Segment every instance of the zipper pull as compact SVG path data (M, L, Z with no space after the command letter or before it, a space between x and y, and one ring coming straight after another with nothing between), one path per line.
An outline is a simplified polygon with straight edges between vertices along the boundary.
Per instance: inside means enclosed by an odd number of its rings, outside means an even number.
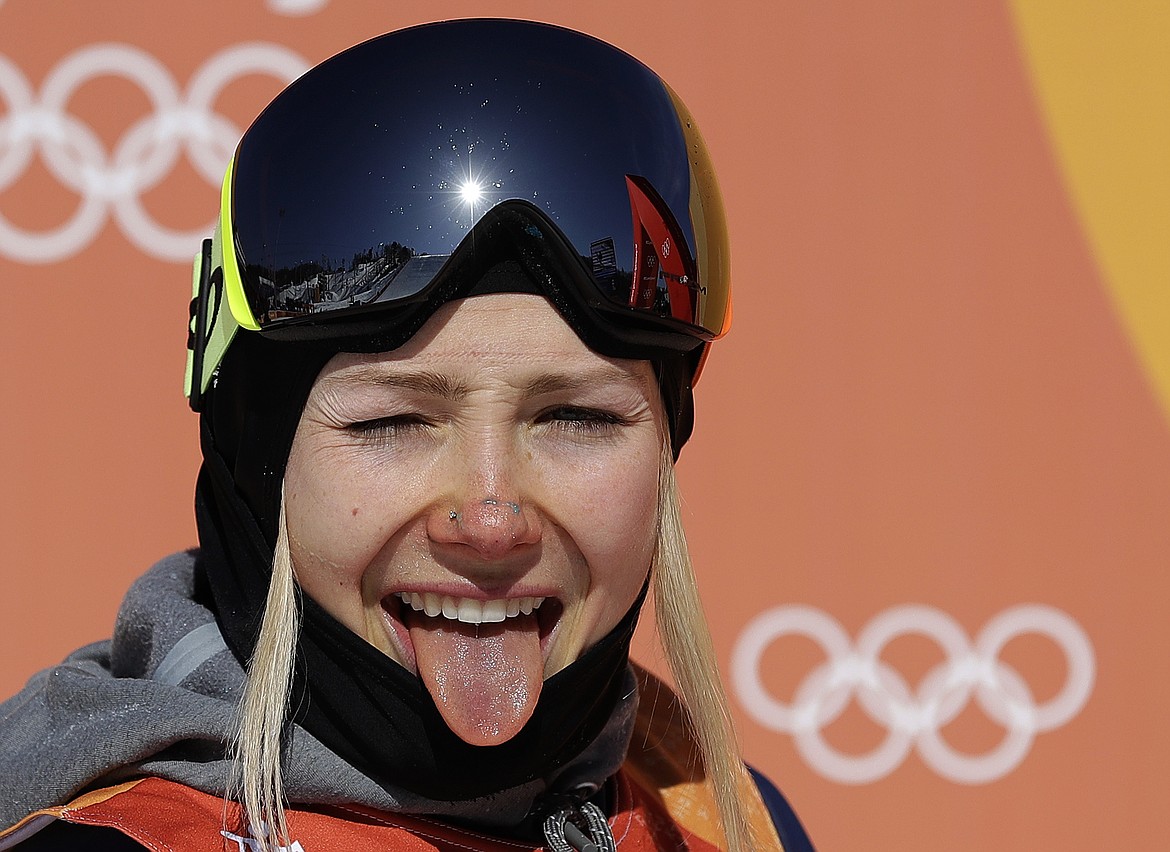
M616 852L616 844L605 817L599 808L590 802L584 802L579 805L568 805L547 817L543 824L543 832L550 852Z

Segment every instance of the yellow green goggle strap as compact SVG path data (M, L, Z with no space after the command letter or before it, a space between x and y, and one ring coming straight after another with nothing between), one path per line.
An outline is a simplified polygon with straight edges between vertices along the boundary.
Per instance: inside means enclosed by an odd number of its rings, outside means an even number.
M192 293L188 331L188 352L185 382L185 393L193 410L201 410L203 397L229 345L240 327L226 304L222 260L219 254L219 240L206 239L193 264Z
M200 251L194 258L192 274L192 298L190 302L184 392L193 410L201 410L203 397L226 350L240 327L228 304L223 257L222 221L217 225L212 238L203 241Z
M188 353L185 380L185 394L194 410L200 410L203 396L236 333L241 329L258 330L259 326L245 296L232 236L232 195L233 161L226 170L221 192L220 218L211 238L205 241L193 264L192 295L188 332Z

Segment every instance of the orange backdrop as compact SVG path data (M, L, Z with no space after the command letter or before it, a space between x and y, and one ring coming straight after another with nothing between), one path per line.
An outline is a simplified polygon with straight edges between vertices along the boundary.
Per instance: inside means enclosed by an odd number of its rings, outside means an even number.
M698 428L680 463L690 537L748 757L784 787L821 849L929 850L1144 848L1164 842L1170 774L1170 618L1170 167L1170 11L1164 2L750 2L530 3L519 0L209 0L187 3L0 0L0 648L0 692L7 693L78 645L107 636L124 588L161 554L194 544L191 498L197 462L196 421L181 397L190 259L215 212L217 178L237 133L292 72L373 34L435 18L493 14L549 20L600 36L644 59L670 81L700 120L721 176L733 235L736 327L713 354L698 391ZM661 663L651 643L641 638L641 654Z

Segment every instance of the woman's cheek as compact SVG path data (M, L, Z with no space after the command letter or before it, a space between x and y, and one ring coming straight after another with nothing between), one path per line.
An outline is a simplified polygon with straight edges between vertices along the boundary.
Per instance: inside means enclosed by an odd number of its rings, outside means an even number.
M588 485L580 484L577 494L589 494L588 500L582 500L570 516L577 515L578 542L590 565L591 585L604 587L628 605L640 590L656 544L658 471L656 465L651 467L643 457L607 468L603 476L591 476Z
M367 561L365 552L374 547L369 529L373 518L365 502L344 477L338 479L333 488L314 487L328 482L327 478L317 475L307 482L296 479L286 483L286 490L292 485L292 493L286 493L289 541L295 567L303 586L308 590L319 587L326 578L333 586L348 586L356 583L361 567Z

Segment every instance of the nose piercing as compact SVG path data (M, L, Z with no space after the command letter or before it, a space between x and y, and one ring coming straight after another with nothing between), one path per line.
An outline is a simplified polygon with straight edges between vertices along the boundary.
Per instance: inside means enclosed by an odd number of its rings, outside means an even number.
M503 506L510 508L513 514L518 516L522 512L519 503L511 501L501 501L494 498L487 498L481 501L481 505L492 507ZM458 522L461 517L460 513L454 509L448 511L448 517L451 522Z
M505 505L512 509L514 515L520 515L520 507L518 503L509 501L499 501L493 498L487 498L482 501L482 505L492 506Z

